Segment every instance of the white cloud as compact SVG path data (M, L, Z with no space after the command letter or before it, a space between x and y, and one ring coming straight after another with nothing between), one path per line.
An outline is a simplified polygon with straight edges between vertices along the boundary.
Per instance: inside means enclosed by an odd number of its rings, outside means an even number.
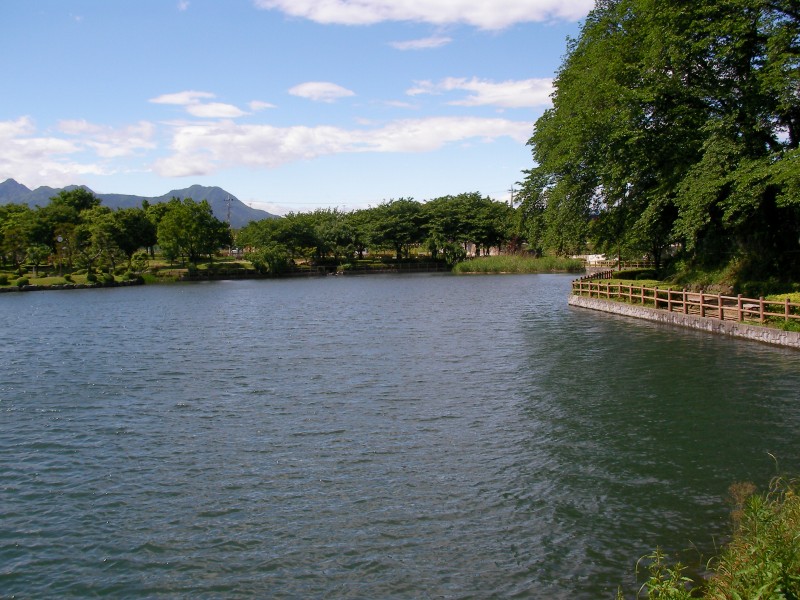
M80 184L84 175L108 175L131 169L120 157L144 153L143 159L152 163L150 169L160 176L175 177L209 175L227 168L270 169L289 163L338 154L373 153L421 153L434 151L447 145L497 141L504 137L522 145L530 135L531 123L500 118L446 117L411 119L376 124L365 121L360 125L350 128L331 126L301 126L279 127L268 125L238 124L231 120L188 121L165 124L171 137L170 148L163 149L165 156L156 160L162 153L157 143L159 132L155 124L144 121L122 127L111 127L82 120L66 120L59 123L56 134L41 134L30 117L21 117L14 120L0 121L0 180L10 176L30 186Z
M420 107L412 103L394 100L391 100L384 103L387 106L396 108L407 109L417 109Z
M276 108L276 106L270 103L262 101L254 100L248 103L249 108L253 111L260 111L262 110Z
M77 183L76 177L83 174L98 174L104 172L103 166L97 164L77 162L69 157L80 153L83 149L80 143L51 136L37 135L35 124L29 117L21 117L11 121L0 121L0 179L12 178L31 187L43 185L59 186Z
M495 106L503 108L528 108L546 106L551 103L551 96L553 89L553 81L549 78L538 78L523 80L513 80L496 83L491 81L477 79L455 78L447 78L438 83L427 81L415 82L415 87L410 89L406 93L411 96L426 94L438 94L455 91L466 91L471 93L466 99L452 101L448 104L463 106Z
M336 84L328 82L307 82L293 87L288 90L290 94L312 100L317 101L330 103L340 98L354 96L354 92Z
M149 102L159 104L182 105L192 105L197 104L202 100L215 98L215 94L207 92L197 91L184 91L179 93L166 94L150 99Z
M435 36L427 38L414 40L391 42L390 45L396 49L404 51L407 50L420 50L437 48L448 44L452 42L452 38L448 37Z
M413 153L434 151L446 145L478 139L489 142L506 136L521 144L530 136L531 123L502 119L440 117L397 121L379 127L351 129L328 126L309 127L299 126L282 128L265 125L239 125L231 122L179 125L175 127L172 145L173 155L154 164L159 175L170 177L207 175L226 167L241 166L252 168L274 168L287 163L340 153L391 152Z
M197 104L187 105L187 112L193 116L203 118L236 118L248 114L241 110L234 105L214 102L215 103Z
M150 103L184 106L187 113L193 116L201 118L236 118L249 114L234 105L225 103L213 102L203 102L203 100L212 99L216 97L214 93L190 90L176 93L165 94L149 100Z
M439 25L457 23L468 24L479 28L493 30L505 28L516 23L558 20L576 21L586 16L594 6L594 0L477 0L254 0L255 6L262 9L278 10L292 17L299 17L325 24L368 25L388 21L408 21L425 22Z
M188 8L190 4L190 0L179 0L178 4L177 6L179 11L186 11Z
M24 116L12 121L0 121L0 140L10 140L17 136L29 134L35 132L35 127L34 123L30 117Z
M59 130L67 135L76 136L80 138L78 143L94 150L97 155L102 158L112 158L131 155L140 150L151 149L155 148L155 144L152 140L155 133L155 126L151 123L144 121L118 129L89 123L84 120L66 120L59 122Z

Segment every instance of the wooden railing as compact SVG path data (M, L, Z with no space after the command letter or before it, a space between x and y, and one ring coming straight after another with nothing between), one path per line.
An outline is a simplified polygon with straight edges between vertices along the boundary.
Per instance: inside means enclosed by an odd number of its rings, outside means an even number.
M653 288L623 283L607 283L601 279L611 279L606 272L598 282L597 276L585 277L573 281L572 288L573 294L610 300L621 301L673 312L678 312L725 320L746 321L757 321L762 324L771 318L782 318L786 321L793 320L800 320L800 303L792 303L788 297L783 301L770 301L761 297L757 299L745 298L741 294L734 297L707 293L702 291L696 292L681 290Z

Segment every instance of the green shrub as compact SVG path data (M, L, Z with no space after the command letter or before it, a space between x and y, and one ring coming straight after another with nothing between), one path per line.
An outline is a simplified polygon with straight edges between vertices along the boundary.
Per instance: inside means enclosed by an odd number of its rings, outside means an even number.
M777 278L765 281L747 281L739 283L735 286L735 292L749 298L754 298L787 292L791 292L791 285L779 282Z
M8 276L5 274L0 274L0 285L8 285Z
M800 498L797 494L797 482L777 477L772 483L767 494L754 495L745 500L738 518L734 520L734 537L726 547L714 569L715 575L709 582L709 598L800 598Z
M72 275L68 273L63 276L65 281L69 283L72 283L73 281Z
M30 285L30 283L29 278L25 277L21 277L16 280L15 284L19 287Z
M103 283L109 284L110 283L115 283L116 280L114 274L110 273L106 273L104 274L103 275Z
M622 280L657 280L657 272L653 269L632 269L630 270L626 270L615 273L614 278Z
M657 547L653 553L640 559L636 566L637 574L643 565L646 569L648 576L637 597L641 597L641 591L647 591L646 597L652 600L689 600L693 597L689 587L692 580L682 574L686 567L679 563L671 566L668 562L668 557ZM623 598L620 590L617 596L618 600Z
M637 569L644 565L648 576L640 591L647 591L647 598L658 600L682 600L692 598L704 598L710 600L735 599L800 599L800 496L797 492L798 481L778 477L773 480L767 494L755 494L755 486L749 482L733 484L729 489L732 508L731 517L733 532L731 541L726 545L718 558L708 564L712 575L695 589L689 589L691 580L683 575L685 568L679 563L671 566L660 549L640 560ZM616 599L621 600L623 596L620 590Z
M87 273L86 278L86 279L88 283L93 283L97 282L97 276L93 273Z

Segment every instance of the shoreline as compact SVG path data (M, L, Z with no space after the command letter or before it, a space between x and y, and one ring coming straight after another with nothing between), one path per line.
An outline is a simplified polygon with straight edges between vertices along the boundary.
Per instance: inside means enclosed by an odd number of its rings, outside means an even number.
M786 331L778 329L733 321L722 321L718 319L697 316L632 305L608 300L570 295L567 303L571 306L676 326L763 343L771 345L800 350L800 332Z
M102 282L88 283L71 283L48 285L36 285L38 284L18 286L14 285L6 286L0 286L0 293L30 292L39 291L62 290L91 289L125 287L145 285L145 281L131 280L129 281L119 281L111 283Z

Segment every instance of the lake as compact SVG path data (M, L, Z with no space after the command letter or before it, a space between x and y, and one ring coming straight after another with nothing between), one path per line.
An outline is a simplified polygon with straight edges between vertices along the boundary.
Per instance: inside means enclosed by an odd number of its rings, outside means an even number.
M27 598L614 598L618 586L634 597L636 560L657 547L702 564L728 532L727 487L745 479L764 486L777 471L797 474L800 466L800 353L566 306L572 275L482 276L390 275L162 285L131 288L2 294L0 302L0 596Z

